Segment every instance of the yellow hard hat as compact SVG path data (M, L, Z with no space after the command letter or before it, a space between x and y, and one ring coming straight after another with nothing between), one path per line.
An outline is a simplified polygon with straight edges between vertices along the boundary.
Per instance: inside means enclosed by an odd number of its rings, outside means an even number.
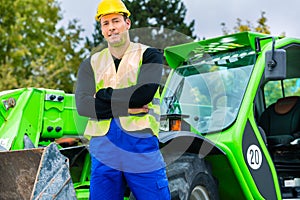
M127 14L128 18L130 16L130 12L129 11L126 7L124 3L120 0L102 0L98 5L97 13L96 14L95 18L98 22L102 16L105 15L115 13L123 13Z

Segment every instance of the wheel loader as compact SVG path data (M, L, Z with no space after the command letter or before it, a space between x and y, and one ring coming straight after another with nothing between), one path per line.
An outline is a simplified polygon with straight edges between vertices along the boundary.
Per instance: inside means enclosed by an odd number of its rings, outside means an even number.
M265 199L269 200L282 199L300 199L300 39L275 36L251 32L243 32L164 48L164 55L171 70L161 94L161 115L159 139L161 151L165 160L172 199L188 200L247 199ZM90 161L88 141L82 136L88 119L77 114L73 94L67 94L62 91L39 88L24 88L0 92L0 173L0 199L89 199ZM123 199L135 199L128 189Z

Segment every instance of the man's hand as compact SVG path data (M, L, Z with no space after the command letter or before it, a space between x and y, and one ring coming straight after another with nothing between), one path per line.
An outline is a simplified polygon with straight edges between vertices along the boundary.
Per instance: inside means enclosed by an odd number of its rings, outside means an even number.
M141 108L129 108L128 111L129 114L143 114L148 113L149 110L148 105L145 105Z

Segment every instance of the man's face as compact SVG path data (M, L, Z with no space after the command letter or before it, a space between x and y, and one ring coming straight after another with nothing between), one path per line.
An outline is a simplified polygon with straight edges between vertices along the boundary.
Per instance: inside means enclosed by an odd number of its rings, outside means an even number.
M124 20L124 16L120 14L109 14L101 17L100 23L101 25L102 34L109 44L110 46L114 46L115 47L120 46L124 44L128 38L128 31L130 27L131 23L129 19Z

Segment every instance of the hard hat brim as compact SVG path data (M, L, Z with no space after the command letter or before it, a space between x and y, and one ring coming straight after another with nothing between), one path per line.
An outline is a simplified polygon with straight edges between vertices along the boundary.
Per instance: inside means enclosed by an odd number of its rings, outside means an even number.
M100 21L101 17L106 16L104 15L114 14L118 14L128 17L130 16L130 12L124 13L126 12L111 12L109 13L102 14L100 15L96 15L95 18L96 21Z

